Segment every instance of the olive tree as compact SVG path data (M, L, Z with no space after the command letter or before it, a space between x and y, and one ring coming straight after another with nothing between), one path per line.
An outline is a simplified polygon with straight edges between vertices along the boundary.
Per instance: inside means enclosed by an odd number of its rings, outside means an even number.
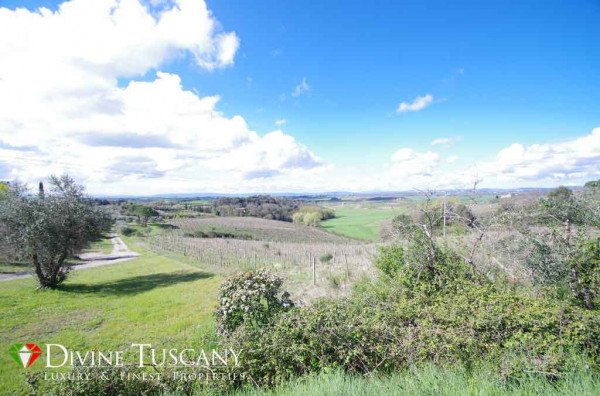
M149 206L133 204L130 209L130 213L138 218L138 223L142 224L146 228L148 221L151 217L156 217L161 214Z
M546 197L540 201L542 208L543 218L551 223L561 223L564 227L564 237L567 244L569 244L572 236L572 226L586 224L586 213L580 199L567 187L561 186L548 193Z
M82 250L91 242L101 237L103 233L109 230L112 223L110 216L97 207L84 194L84 188L68 176L64 175L60 177L50 176L50 190L46 193L40 183L40 192L36 195L29 194L25 186L15 183L0 202L0 221L6 229L5 236L25 260L30 262L41 288L55 288L66 279L69 269L65 261Z

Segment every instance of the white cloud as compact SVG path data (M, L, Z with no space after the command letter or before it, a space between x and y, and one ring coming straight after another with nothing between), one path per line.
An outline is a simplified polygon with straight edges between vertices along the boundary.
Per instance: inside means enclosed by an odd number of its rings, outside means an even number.
M429 94L425 94L427 95L417 97L411 102L406 102L404 101L400 103L396 111L399 113L410 112L414 112L422 110L429 106L433 101L433 96Z
M61 4L57 11L42 9L36 11L0 9L0 153L3 177L33 182L51 173L69 172L86 183L92 192L130 192L147 193L161 188L161 182L146 183L146 179L163 180L162 188L177 188L179 179L185 190L218 189L226 180L232 187L256 176L284 175L321 166L321 160L293 138L278 130L262 136L251 130L242 116L227 117L217 110L219 96L200 96L197 92L184 89L179 75L159 71L175 58L191 55L199 67L209 70L232 65L240 42L235 33L221 31L218 24L202 0L180 0L160 3L160 10L149 9L137 0L73 0ZM218 169L214 164L227 164Z
M296 86L291 94L293 97L297 97L301 95L306 92L310 91L311 90L311 86L307 83L307 79L303 78L301 82Z
M416 189L472 188L475 179L482 180L478 187L496 187L503 188L526 187L554 187L561 184L580 185L589 180L600 178L600 127L592 130L590 134L562 142L533 144L528 146L518 143L514 143L499 150L495 157L471 165L456 167L459 156L449 155L443 162L437 152L419 152L409 148L401 148L393 154L387 172L381 172L377 181L377 188L385 188L393 190ZM368 181L355 176L355 182L367 185ZM462 157L460 163L465 163L466 159Z
M536 144L525 146L519 143L515 143L500 150L495 159L481 163L478 167L484 179L499 183L514 183L518 184L529 183L537 184L544 183L548 184L567 183L575 181L600 177L600 128L595 128L589 135L557 143Z
M261 137L252 136L249 144L242 145L226 154L209 161L208 163L214 170L235 170L244 169L243 175L244 179L251 179L259 177L269 177L277 175L291 169L311 169L321 165L321 161L306 147L297 143L293 137L278 130Z
M454 137L446 137L436 138L431 141L431 145L438 146L450 146L459 141L462 139L459 135Z
M275 125L278 126L280 126L285 125L287 121L284 119L278 119L275 121Z
M528 146L518 143L514 143L500 150L494 158L482 161L466 168L448 169L439 163L437 154L429 152L419 153L410 149L399 149L392 158L391 175L403 174L402 185L425 188L470 186L475 178L482 179L482 187L552 187L561 184L582 184L586 181L600 178L600 127L592 130L590 134L562 142L533 144ZM458 161L458 156L450 156L445 160L449 165Z
M399 176L430 176L437 167L439 162L439 154L430 151L421 153L409 148L401 148L394 153L391 158L392 164L392 174Z

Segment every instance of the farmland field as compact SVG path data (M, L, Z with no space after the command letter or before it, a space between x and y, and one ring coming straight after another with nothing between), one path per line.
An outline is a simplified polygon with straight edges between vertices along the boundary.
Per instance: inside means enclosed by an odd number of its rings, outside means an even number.
M379 240L379 234L381 223L394 217L403 211L398 207L393 207L388 205L380 206L373 204L367 205L351 205L340 207L334 207L335 211L336 217L322 222L321 225L325 230L341 235L353 238L371 241L375 241Z
M251 217L207 217L209 218L191 219L176 219L168 222L184 234L196 231L202 231L207 232L213 230L219 232L225 232L237 237L266 241L308 243L314 242L325 243L344 244L350 242L347 238L329 233L314 227L299 225L288 222L269 220Z
M286 282L286 287L298 301L309 301L317 297L345 294L349 291L350 284L357 280L374 274L372 260L377 251L378 245L371 243L366 243L332 234L316 228L279 221L241 217L225 217L221 218L185 219L172 220L169 224L173 227L164 227L158 233L155 228L150 231L149 236L140 238L142 246L153 251L184 261L192 265L224 275L247 269L266 268L282 276ZM231 238L207 238L190 236L198 231L227 233Z

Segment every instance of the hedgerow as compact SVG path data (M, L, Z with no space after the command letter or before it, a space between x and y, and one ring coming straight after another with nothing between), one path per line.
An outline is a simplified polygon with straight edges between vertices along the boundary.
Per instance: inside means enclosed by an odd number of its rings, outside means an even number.
M407 253L399 254L397 249L385 249L378 261L387 276L374 281L366 281L356 287L351 298L339 300L322 300L308 307L294 308L260 324L242 323L227 341L242 351L240 371L259 385L274 386L297 376L336 369L352 373L393 372L419 363L458 364L473 367L484 361L492 364L506 380L517 380L526 373L535 372L554 380L573 368L573 362L585 359L595 371L600 363L600 316L597 311L585 309L574 304L531 293L528 289L492 282L474 274L470 266L449 252L436 247L431 264L414 265L407 257L422 255L427 247L413 245ZM396 260L403 261L397 266L390 265Z

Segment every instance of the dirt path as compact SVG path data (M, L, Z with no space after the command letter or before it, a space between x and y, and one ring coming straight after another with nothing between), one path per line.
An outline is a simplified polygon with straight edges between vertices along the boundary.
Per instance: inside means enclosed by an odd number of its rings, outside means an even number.
M131 260L139 256L139 254L130 250L120 237L114 235L110 236L113 247L111 254L93 253L84 253L78 256L85 262L81 264L72 265L72 270L79 270L98 267L108 265L115 264ZM24 278L31 276L31 273L27 272L20 272L22 273L6 274L0 274L0 281L5 281Z

